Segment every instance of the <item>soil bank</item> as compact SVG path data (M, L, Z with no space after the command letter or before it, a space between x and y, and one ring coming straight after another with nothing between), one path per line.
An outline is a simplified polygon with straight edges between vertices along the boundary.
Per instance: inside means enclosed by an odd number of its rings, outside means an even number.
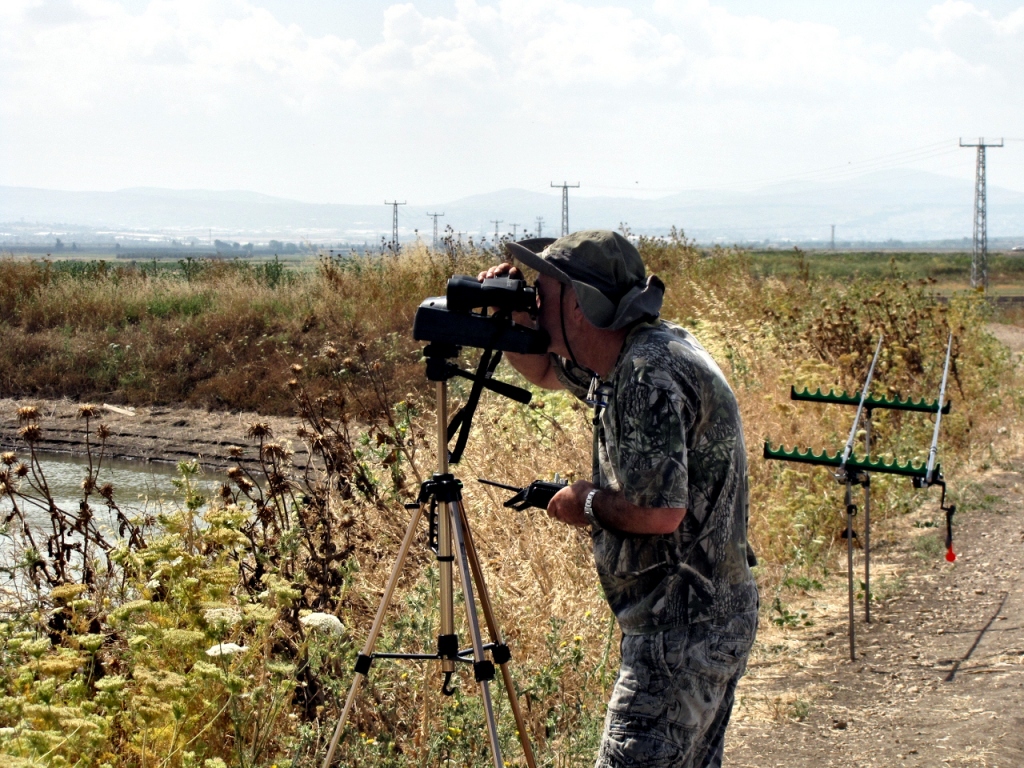
M295 452L294 463L303 468L309 458L302 443L295 435L301 419L263 416L253 413L211 412L193 409L158 406L130 409L100 405L99 415L91 420L91 439L94 449L98 443L94 431L101 422L109 428L110 434L106 441L106 456L121 459L173 463L196 459L204 469L211 471L223 470L233 465L254 463L257 458L256 444L245 436L251 423L262 422L270 425L275 440L290 445ZM83 455L85 451L86 422L78 416L79 404L68 400L0 399L0 450L24 453L26 446L19 436L18 407L37 406L41 416L42 438L36 447L43 451ZM233 446L244 447L242 458L232 457L228 450Z

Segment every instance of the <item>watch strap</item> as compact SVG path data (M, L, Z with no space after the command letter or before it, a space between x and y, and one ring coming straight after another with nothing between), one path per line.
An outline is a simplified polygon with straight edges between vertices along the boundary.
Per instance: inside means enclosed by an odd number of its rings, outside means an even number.
M583 513L586 519L594 526L601 526L595 514L593 507L593 502L600 489L594 487L588 494L585 501Z

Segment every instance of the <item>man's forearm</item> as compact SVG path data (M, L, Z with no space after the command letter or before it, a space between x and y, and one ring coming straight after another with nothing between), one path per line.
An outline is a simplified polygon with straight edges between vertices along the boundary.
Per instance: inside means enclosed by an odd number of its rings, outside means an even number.
M593 513L601 526L636 535L655 535L672 533L678 528L686 512L686 508L665 508L637 506L628 501L624 494L603 490L598 492L593 501Z
M532 383L543 388L552 390L563 389L563 385L556 375L549 354L521 354L506 352L505 356L511 366Z
M628 501L623 494L600 489L592 501L592 510L599 524L603 527L634 535L655 535L671 533L677 529L686 513L686 508L655 508L638 506ZM596 487L592 482L580 480L556 493L547 507L548 515L570 525L583 526L590 525L584 514L585 499Z

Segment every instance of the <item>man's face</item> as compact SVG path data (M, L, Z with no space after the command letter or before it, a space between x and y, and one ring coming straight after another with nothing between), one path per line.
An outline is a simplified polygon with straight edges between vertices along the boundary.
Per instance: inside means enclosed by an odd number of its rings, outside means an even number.
M539 307L538 318L538 326L549 334L550 340L549 350L563 357L570 357L562 335L562 325L560 307L562 293L561 288L562 284L552 277L540 273L536 283ZM571 297L574 293L571 289L565 292ZM567 327L569 318L565 318Z

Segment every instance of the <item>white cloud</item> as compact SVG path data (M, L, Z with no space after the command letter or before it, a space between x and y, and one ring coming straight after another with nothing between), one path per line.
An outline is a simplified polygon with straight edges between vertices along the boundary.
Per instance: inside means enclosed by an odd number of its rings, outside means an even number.
M452 18L425 16L411 3L391 6L384 14L383 40L370 46L286 24L247 0L155 0L137 14L110 0L64 0L60 3L7 5L0 62L4 76L4 111L19 114L63 108L106 109L113 103L160 94L166 104L204 109L245 96L270 109L275 103L295 107L320 105L346 93L447 92L459 90L477 93L496 88L547 93L562 99L566 91L593 88L586 96L618 98L625 92L668 88L696 95L782 95L792 91L805 95L899 80L927 79L934 70L973 67L984 49L991 66L1020 62L1024 52L1024 8L1001 20L957 0L932 8L927 15L937 47L919 51L892 51L826 25L733 14L704 0L655 0L650 19L626 7L588 7L566 0L504 0L494 7L472 0L460 0Z
M592 6L569 0L456 0L453 12L431 15L410 2L386 8L378 37L366 41L283 21L254 0L154 0L133 10L114 0L2 0L0 8L0 140L4 152L0 183L44 183L73 174L84 180L60 185L95 186L88 178L105 178L109 187L134 183L224 186L246 185L270 192L297 194L278 180L291 176L329 199L324 173L342 173L346 179L429 177L421 188L488 189L547 174L645 176L666 185L679 178L737 178L756 163L761 177L804 162L808 146L825 156L841 147L863 158L876 143L918 133L955 135L984 119L997 132L1019 124L1021 74L1024 70L1024 7L1000 17L958 0L937 4L918 20L926 36L914 45L879 44L863 37L857 28L731 12L709 0L653 0L649 6Z
M1024 85L1021 81L1024 74L1024 6L998 19L991 13L963 0L947 0L940 5L933 6L927 13L928 28L935 41L945 50L959 57L964 62L986 76L1010 79L1019 87Z

